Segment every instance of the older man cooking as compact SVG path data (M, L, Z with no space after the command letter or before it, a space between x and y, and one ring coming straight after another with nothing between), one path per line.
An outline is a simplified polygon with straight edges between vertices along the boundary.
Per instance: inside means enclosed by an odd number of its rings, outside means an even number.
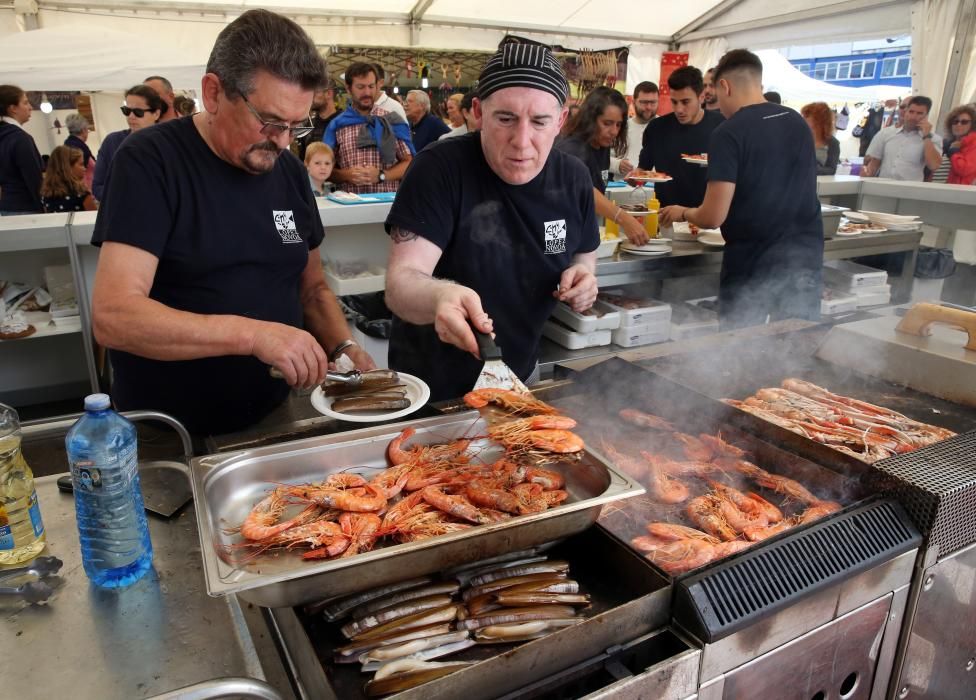
M472 103L482 131L434 143L415 157L385 224L392 239L387 275L386 302L395 315L389 354L391 367L420 376L430 385L433 401L456 397L471 389L481 369L472 325L482 332L494 332L507 364L525 381L534 373L542 327L559 299L581 312L591 306L596 297L595 251L599 243L590 176L581 161L551 148L566 117L567 82L561 68L547 47L509 42L487 62L479 81L479 97Z

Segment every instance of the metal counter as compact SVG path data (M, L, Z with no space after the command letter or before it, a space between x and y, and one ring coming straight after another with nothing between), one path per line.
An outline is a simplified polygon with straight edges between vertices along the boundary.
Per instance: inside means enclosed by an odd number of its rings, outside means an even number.
M211 598L206 594L193 503L168 521L150 515L149 521L155 567L139 582L118 591L99 589L91 585L82 567L72 495L58 492L55 475L35 479L48 545L43 554L58 556L65 564L59 573L64 581L48 604L25 607L4 601L0 653L4 669L4 698L96 698L100 700L146 698L214 679L237 677L265 680L288 695L290 690L275 648L257 609L240 605L235 597ZM218 697L214 692L193 697Z

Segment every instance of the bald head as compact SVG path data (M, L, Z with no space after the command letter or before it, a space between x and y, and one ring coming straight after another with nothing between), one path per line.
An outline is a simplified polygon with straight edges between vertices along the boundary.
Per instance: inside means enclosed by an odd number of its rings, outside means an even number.
M160 122L176 118L180 116L174 107L175 94L171 82L167 79L161 76L150 76L143 81L143 84L148 86L157 92L160 97L166 104L167 108L160 117Z

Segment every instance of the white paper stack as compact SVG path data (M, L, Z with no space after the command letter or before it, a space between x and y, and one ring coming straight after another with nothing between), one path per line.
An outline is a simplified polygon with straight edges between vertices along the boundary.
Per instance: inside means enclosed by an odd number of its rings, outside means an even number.
M824 284L836 293L856 296L856 307L860 308L890 303L890 286L887 280L887 272L845 260L826 261L823 270ZM824 310L822 303L822 313L829 313ZM831 313L840 313L840 311L832 311Z

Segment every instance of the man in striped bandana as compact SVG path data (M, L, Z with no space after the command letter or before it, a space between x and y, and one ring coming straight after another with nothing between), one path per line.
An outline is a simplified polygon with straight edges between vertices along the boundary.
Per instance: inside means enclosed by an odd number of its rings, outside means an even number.
M580 160L551 148L566 117L567 81L560 65L547 47L537 44L507 43L489 59L479 79L478 96L471 105L481 131L433 143L416 156L400 188L385 225L393 240L386 280L386 303L395 314L388 358L392 368L422 377L431 387L431 400L457 398L472 387L481 369L472 326L485 333L494 332L507 364L526 382L535 371L542 328L558 299L580 312L588 309L596 298L595 251L599 242L590 175Z

